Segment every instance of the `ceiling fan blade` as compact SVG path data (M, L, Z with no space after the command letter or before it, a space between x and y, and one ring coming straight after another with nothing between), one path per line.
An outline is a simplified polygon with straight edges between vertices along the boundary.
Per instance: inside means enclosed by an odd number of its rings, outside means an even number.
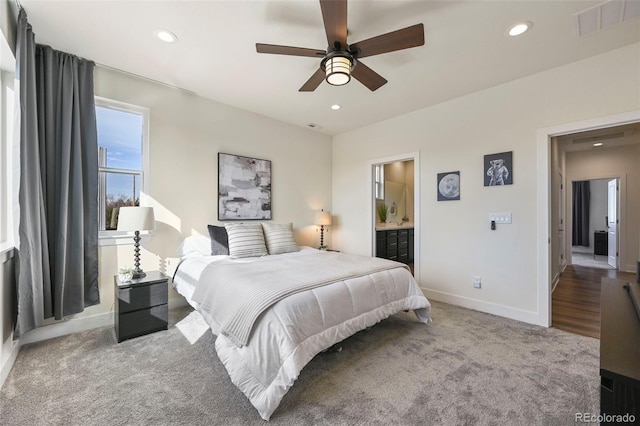
M347 0L320 0L320 4L328 43L329 46L335 47L335 41L339 42L342 47L347 47Z
M325 56L326 52L322 50L313 49L269 44L256 43L256 51L259 53L275 54L288 55L298 56L313 57L317 57L321 58Z
M424 26L423 23L381 35L352 44L350 48L357 58L362 58L395 51L424 45L425 41L424 34Z
M388 82L388 81L370 68L363 64L359 60L357 64L351 73L351 75L372 91L376 90Z
M299 90L301 92L310 92L315 90L325 78L325 73L320 67L304 84Z

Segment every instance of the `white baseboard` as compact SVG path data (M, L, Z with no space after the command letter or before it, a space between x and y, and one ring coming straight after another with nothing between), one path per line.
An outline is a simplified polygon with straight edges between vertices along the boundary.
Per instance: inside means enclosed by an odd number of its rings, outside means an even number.
M491 314L516 320L527 323L546 327L545 323L538 312L527 311L503 305L496 304L469 298L436 290L425 288L421 288L427 298L435 301L439 301Z
M634 273L634 275L637 271L637 266L636 264L633 264L629 265L624 265L619 268L621 271L625 272Z
M0 389L3 385L10 372L16 360L21 346L20 341L14 341L13 346L11 350L9 355L2 365L0 369Z
M551 292L552 294L555 290L559 282L560 276L560 274L556 274L553 278L552 281L552 285Z
M20 339L21 345L37 342L88 330L101 327L113 325L113 313L109 312L87 317L76 318L37 328L28 332Z

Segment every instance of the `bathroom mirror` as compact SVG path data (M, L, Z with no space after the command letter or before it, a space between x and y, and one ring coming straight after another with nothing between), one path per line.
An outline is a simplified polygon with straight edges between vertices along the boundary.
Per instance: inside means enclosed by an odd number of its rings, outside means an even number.
M402 221L402 217L406 217L406 185L403 183L385 180L385 196L384 201L388 208L388 213L387 222L397 222Z

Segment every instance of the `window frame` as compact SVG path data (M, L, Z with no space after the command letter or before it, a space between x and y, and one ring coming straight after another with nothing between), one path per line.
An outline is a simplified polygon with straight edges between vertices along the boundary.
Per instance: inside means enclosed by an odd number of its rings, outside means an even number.
M374 186L375 184L375 196L376 200L380 201L384 201L385 192L384 183L384 164L376 164L375 167Z
M149 163L149 108L144 107L98 96L94 97L96 107L108 108L124 112L137 114L142 116L143 121L142 126L141 145L142 153L142 164L140 170L134 169L123 169L107 167L99 167L99 173L103 172L129 174L140 174L140 195L139 206L146 206L147 202ZM129 232L113 230L99 230L99 246L110 245L133 244L133 241ZM140 235L145 235L149 231L142 231Z
M15 182L17 169L13 169L18 162L15 134L16 127L19 123L15 111L15 97L14 86L15 74L0 66L0 189L0 258L2 262L11 257L16 244L16 233L14 219L16 211L13 206L17 200Z

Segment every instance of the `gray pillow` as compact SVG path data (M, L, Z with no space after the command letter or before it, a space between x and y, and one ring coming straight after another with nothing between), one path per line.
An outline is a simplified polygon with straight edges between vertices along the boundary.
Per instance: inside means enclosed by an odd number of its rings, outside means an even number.
M208 229L211 241L211 255L229 255L229 248L228 235L226 229L222 226L208 225Z

